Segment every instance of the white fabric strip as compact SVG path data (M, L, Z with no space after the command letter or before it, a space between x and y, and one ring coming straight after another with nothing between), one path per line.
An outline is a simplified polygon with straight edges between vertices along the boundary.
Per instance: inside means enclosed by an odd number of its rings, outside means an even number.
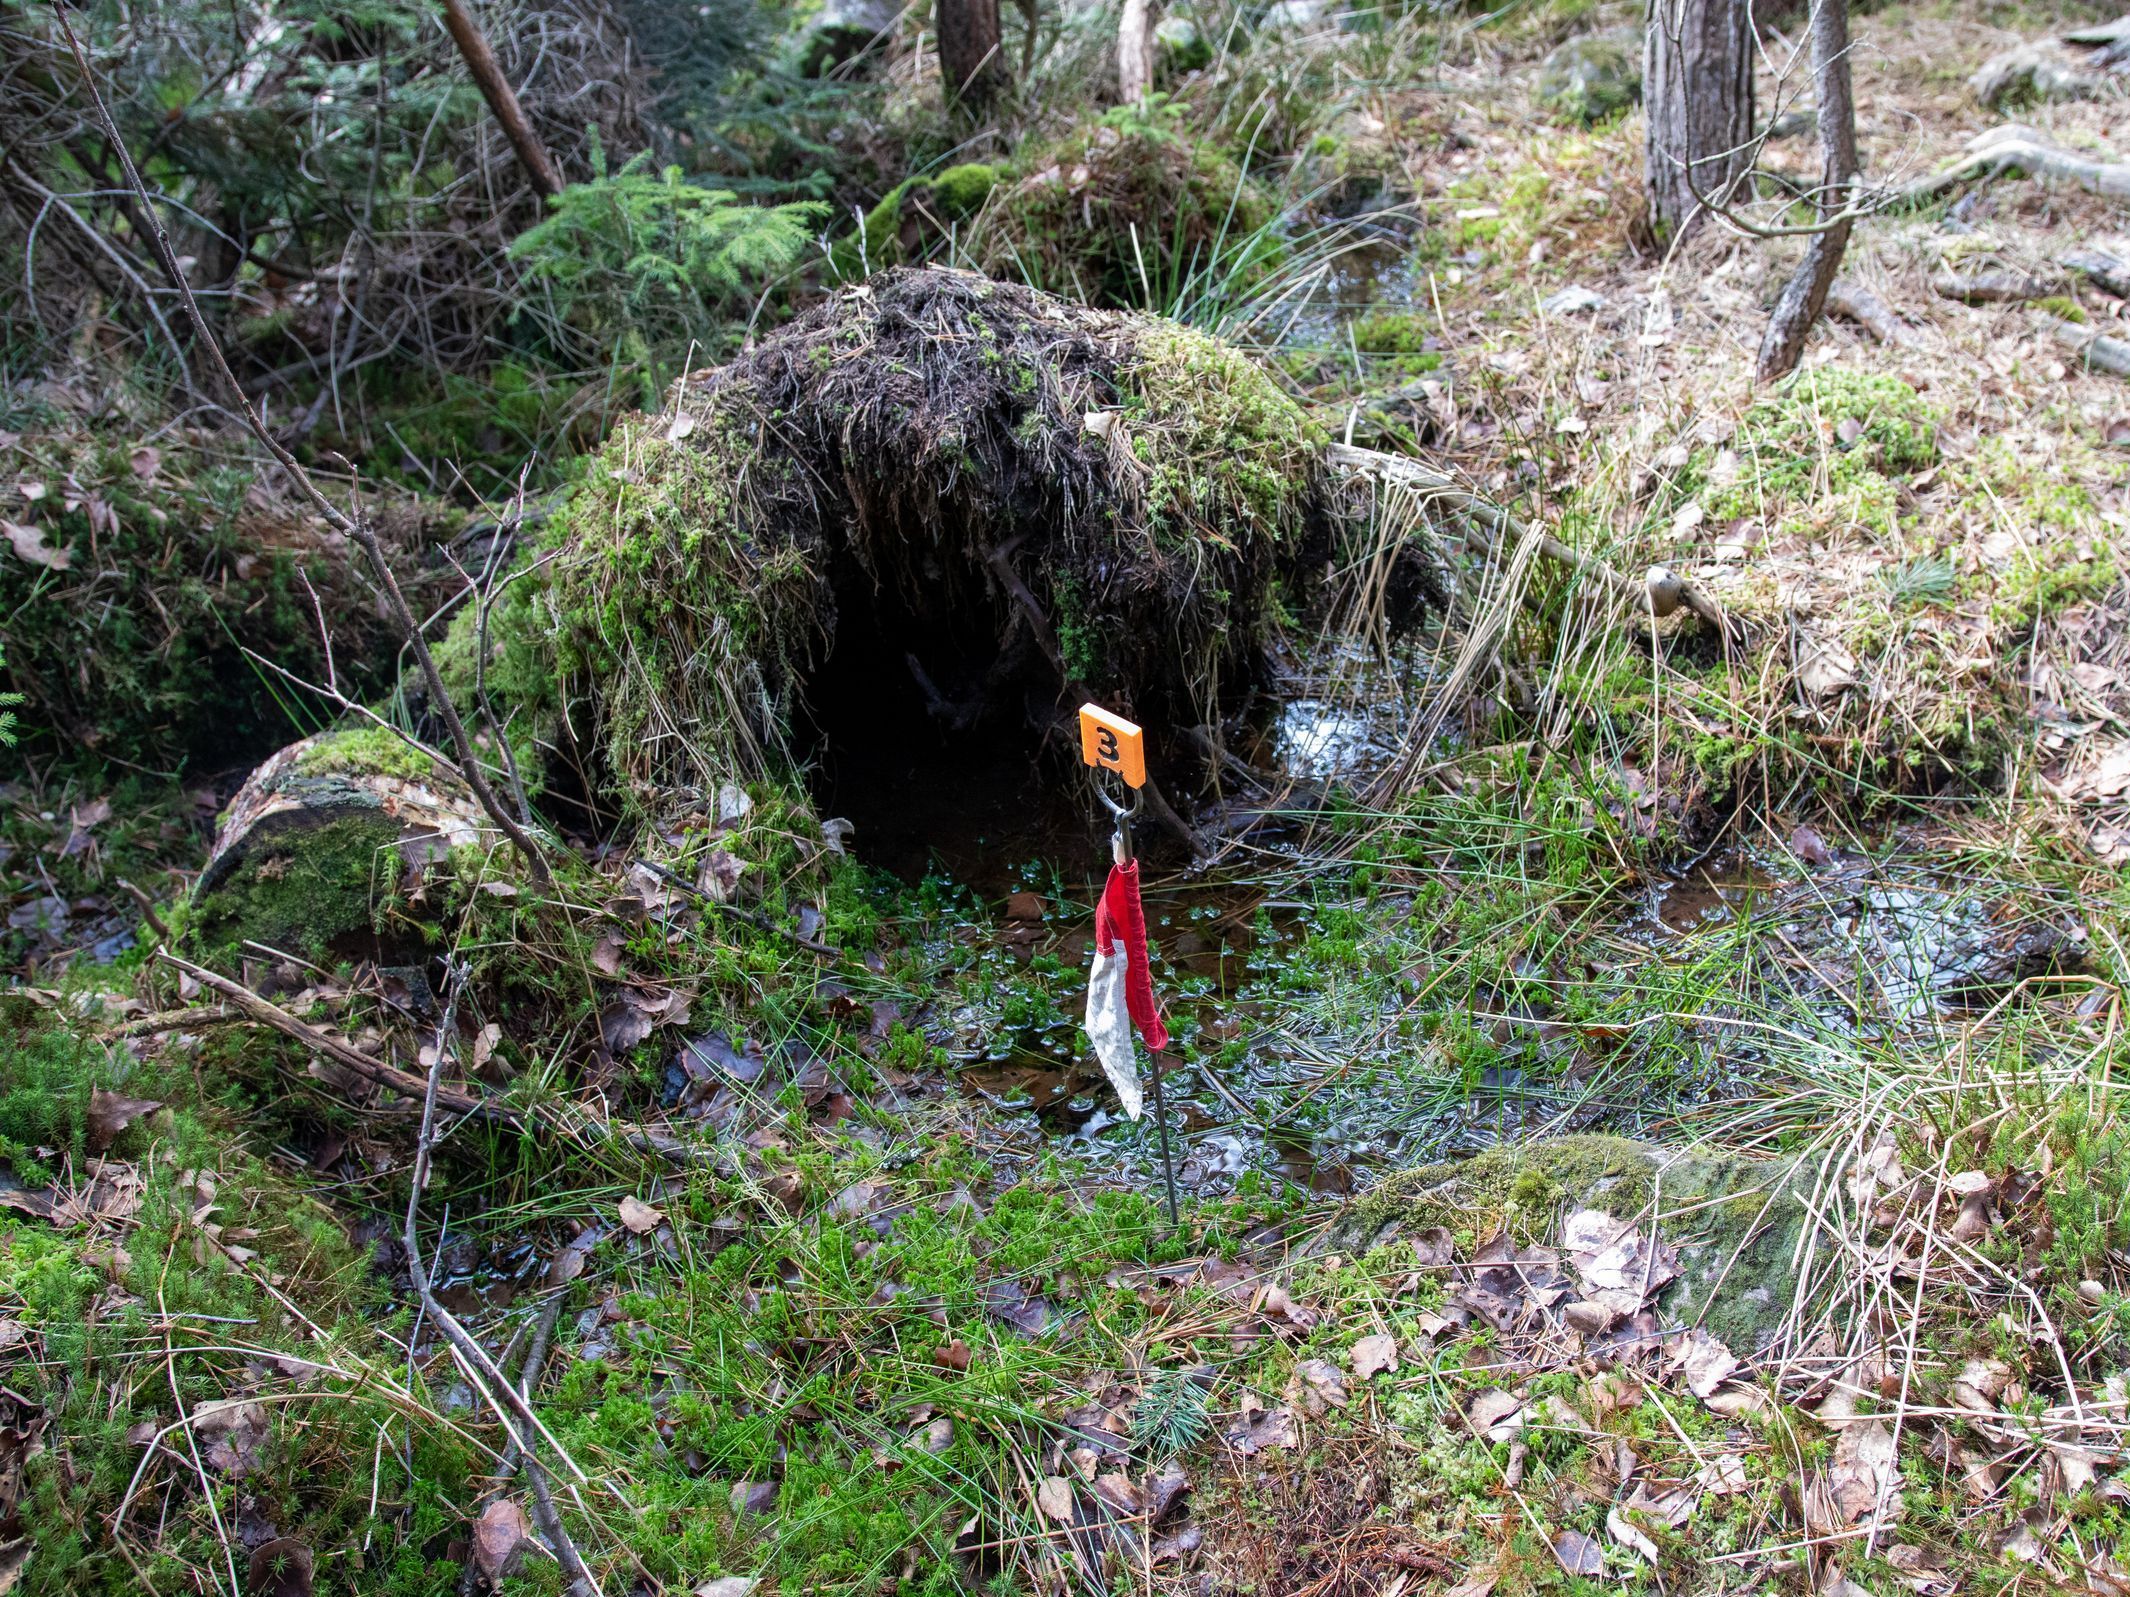
M1128 960L1120 939L1111 954L1095 952L1088 990L1085 1026L1098 1058L1131 1120L1142 1118L1143 1095L1135 1064L1133 1027L1126 1000L1125 983Z

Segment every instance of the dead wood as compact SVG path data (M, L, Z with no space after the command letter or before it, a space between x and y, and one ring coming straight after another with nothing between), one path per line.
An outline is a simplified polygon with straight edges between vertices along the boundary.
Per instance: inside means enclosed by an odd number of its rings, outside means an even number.
M2007 271L1991 271L1966 274L1947 272L1935 273L1930 280L1932 291L1941 297L1972 305L2015 302L2045 298L2061 292L2064 285L2061 278Z
M1875 293L1852 280L1838 278L1830 286L1825 306L1825 313L1855 322L1880 343L1896 348L1916 343L1914 332Z
M2056 340L2077 356L2085 367L2120 377L2130 377L2130 342L2106 336L2088 326L2053 317L2043 317L2044 321Z
M1120 96L1124 104L1134 105L1142 101L1151 89L1153 76L1152 15L1149 0L1124 0L1119 27L1117 48Z
M513 148L534 189L546 200L560 194L565 184L544 145L527 118L486 37L465 7L464 0L442 0L445 24L475 82Z
M2071 250L2059 257L2059 265L2078 272L2100 289L2117 298L2130 298L2130 259L2101 246L2088 244Z

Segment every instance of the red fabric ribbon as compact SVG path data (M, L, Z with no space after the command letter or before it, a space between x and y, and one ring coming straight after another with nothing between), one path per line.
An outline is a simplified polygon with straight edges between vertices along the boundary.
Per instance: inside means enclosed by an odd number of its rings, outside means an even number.
M1160 1052L1168 1046L1169 1036L1151 983L1145 922L1140 893L1138 864L1136 860L1112 868L1103 893L1096 906L1095 931L1097 952L1108 955L1121 940L1127 960L1125 983L1127 1010L1150 1052Z

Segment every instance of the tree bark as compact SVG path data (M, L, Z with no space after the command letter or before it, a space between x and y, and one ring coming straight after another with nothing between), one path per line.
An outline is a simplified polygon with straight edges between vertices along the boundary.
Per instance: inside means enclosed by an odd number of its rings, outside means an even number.
M1653 232L1665 245L1690 235L1709 214L1702 198L1721 204L1750 166L1754 146L1753 35L1749 0L1653 0L1645 41L1646 175Z
M1853 223L1849 210L1855 196L1858 165L1853 94L1849 56L1848 0L1815 0L1811 19L1815 86L1823 163L1817 206L1824 229L1811 238L1805 257L1781 294L1759 351L1756 376L1762 383L1784 376L1796 366L1811 326L1821 314L1843 258Z
M531 126L486 37L460 0L442 0L445 23L483 96L509 140L535 190L546 200L562 192L563 180L535 130Z
M949 100L976 116L985 113L1012 84L1004 52L998 0L936 0L935 16L942 71Z
M1117 43L1120 99L1126 104L1138 104L1151 90L1153 77L1152 14L1149 0L1124 0Z

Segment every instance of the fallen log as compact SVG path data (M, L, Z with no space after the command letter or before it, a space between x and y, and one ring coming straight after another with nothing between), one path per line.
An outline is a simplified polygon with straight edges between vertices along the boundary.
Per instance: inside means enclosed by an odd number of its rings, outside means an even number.
M2130 342L2106 336L2089 326L2054 317L2043 317L2044 322L2058 342L2071 352L2088 368L2120 377L2130 377Z
M2043 299L2062 292L2064 284L2061 278L2007 271L1990 271L1970 274L1943 272L1933 275L1930 280L1932 291L1941 297L1972 305L2007 303Z

